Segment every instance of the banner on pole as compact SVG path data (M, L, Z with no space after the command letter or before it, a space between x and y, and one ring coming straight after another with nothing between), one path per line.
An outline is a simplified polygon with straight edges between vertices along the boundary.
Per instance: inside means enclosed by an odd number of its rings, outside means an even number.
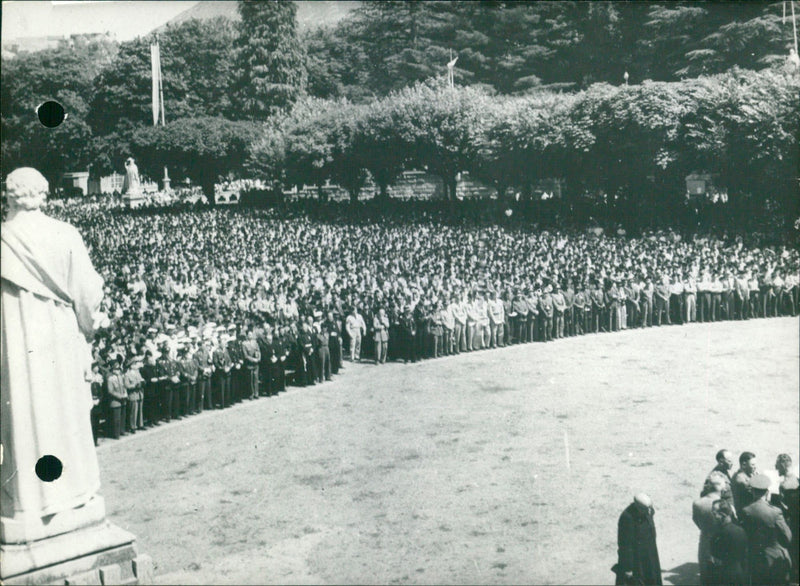
M160 99L159 92L161 71L160 70L160 52L158 43L150 44L151 56L152 97L152 101L153 123L155 127L158 123L160 108Z

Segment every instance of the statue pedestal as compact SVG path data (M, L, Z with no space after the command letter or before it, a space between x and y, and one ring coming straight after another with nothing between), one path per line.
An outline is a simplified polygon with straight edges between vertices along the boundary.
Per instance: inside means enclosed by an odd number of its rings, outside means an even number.
M145 195L141 192L133 193L128 192L123 195L123 200L127 207L131 209L136 208L144 204L145 199Z
M153 564L149 556L138 554L134 535L105 521L100 524L25 544L0 544L0 582L5 585L24 584L153 584Z

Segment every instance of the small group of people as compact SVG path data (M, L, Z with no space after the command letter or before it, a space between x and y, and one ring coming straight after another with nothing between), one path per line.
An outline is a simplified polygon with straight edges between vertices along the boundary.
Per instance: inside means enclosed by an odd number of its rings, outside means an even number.
M778 477L777 481L758 471L755 454L746 450L739 457L739 468L733 475L734 457L729 450L723 449L716 453L717 464L706 478L700 496L692 504L692 518L700 533L698 550L699 580L702 585L788 585L798 583L798 535L800 531L800 481L789 454L783 453L777 456L775 467ZM662 573L653 519L654 509L652 500L646 493L639 493L621 515L618 522L618 561L612 568L616 575L616 584L662 584Z
M699 499L693 503L693 520L701 532L698 552L701 582L705 584L781 584L798 583L798 539L800 532L800 485L790 454L782 453L777 456L775 467L780 479L778 485L767 475L758 470L755 453L743 451L738 458L739 468L733 475L734 455L728 450L722 449L716 455L717 464L706 479Z

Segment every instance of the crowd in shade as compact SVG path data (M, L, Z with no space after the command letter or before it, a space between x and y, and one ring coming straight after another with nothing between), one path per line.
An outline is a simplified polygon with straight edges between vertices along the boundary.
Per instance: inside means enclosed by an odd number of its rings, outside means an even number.
M277 209L207 209L184 205L128 211L97 202L50 202L46 213L74 224L82 233L98 272L105 278L104 312L109 326L99 330L94 343L96 421L105 419L105 434L114 437L200 411L279 392L289 385L312 385L329 380L349 361L413 361L516 344L549 342L565 337L607 333L634 328L797 315L800 257L796 248L739 238L681 236L670 232L607 236L596 232L543 230L499 213L499 220L478 212L482 206L433 202L362 205L293 203Z

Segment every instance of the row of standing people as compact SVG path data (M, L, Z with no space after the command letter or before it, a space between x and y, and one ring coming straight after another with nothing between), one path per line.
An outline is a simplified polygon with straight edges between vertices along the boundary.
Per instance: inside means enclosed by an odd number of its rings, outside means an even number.
M654 284L652 279L608 279L603 286L598 279L588 283L565 282L519 288L499 294L495 291L480 291L393 307L372 309L364 307L364 316L357 309L347 317L343 336L348 337L351 361L361 359L363 339L374 341L374 348L365 346L364 353L380 364L391 358L410 361L534 341L544 341L585 334L666 325L796 315L797 287L770 287L763 291L756 288L747 289L725 286L703 283L699 289L694 279L681 280L665 277Z
M158 424L216 408L222 409L244 400L275 395L285 390L288 381L304 387L328 380L342 368L341 346L338 342L338 328L332 321L306 320L296 325L274 329L269 323L237 334L235 325L190 335L179 332L164 339L156 348L150 347L143 354L130 356L115 356L107 363L93 364L92 389L94 404L92 420L96 443L104 421L104 435L115 439Z

